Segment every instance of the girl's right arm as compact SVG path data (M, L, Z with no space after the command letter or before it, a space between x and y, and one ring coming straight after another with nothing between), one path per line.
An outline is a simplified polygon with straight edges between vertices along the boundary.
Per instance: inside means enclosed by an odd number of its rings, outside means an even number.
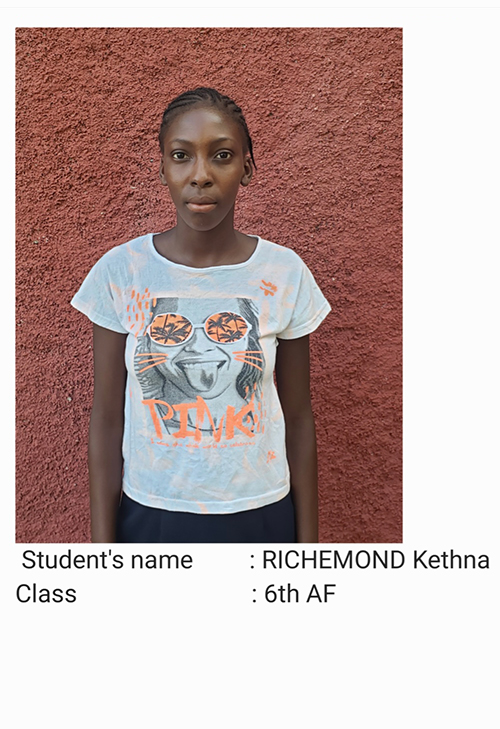
M122 445L124 422L124 408L126 377L124 354L127 335L106 329L94 324L93 329L94 364L94 394L89 433L89 450L88 454L89 470L91 517L91 534L92 542L115 542L116 534L116 522L122 487Z

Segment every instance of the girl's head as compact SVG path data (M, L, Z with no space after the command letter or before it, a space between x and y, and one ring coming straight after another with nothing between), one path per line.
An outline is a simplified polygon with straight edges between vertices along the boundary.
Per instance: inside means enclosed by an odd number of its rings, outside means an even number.
M227 96L220 94L217 90L207 87L200 87L190 91L184 92L171 101L163 115L159 136L159 141L161 152L164 153L164 145L163 141L166 130L176 116L196 106L212 107L234 121L240 126L243 137L245 151L249 153L252 162L255 169L257 170L253 154L253 145L245 119L241 109L234 101Z
M198 231L208 231L216 228L225 221L232 225L235 201L240 187L248 185L251 179L254 165L252 143L241 109L230 99L209 88L201 88L182 94L172 101L164 113L159 138L161 151L160 176L161 182L168 187L177 212L178 223Z

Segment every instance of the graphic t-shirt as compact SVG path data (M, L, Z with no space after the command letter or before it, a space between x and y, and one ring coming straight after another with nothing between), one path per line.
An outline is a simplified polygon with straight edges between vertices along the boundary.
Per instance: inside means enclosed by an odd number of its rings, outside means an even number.
M294 251L259 238L253 255L243 263L206 268L193 268L171 262L157 252L151 233L111 249L94 265L71 304L98 325L127 335L125 357L127 372L123 450L124 465L123 491L132 499L147 506L198 513L225 513L257 508L279 500L289 492L290 483L285 447L285 422L273 378L278 339L296 339L314 331L331 309L307 267Z

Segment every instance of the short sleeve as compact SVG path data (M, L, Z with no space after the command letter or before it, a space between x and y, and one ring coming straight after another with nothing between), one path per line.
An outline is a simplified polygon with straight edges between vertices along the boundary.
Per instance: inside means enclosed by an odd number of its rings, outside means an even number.
M120 319L121 303L120 287L110 279L109 252L95 264L83 282L80 288L71 301L71 305L90 319L93 323L116 332L128 334L128 330L123 325Z
M295 339L312 333L321 323L331 310L331 306L324 296L317 284L312 274L305 264L301 261L302 265L302 269L298 292L295 302L292 316L286 328L276 336L280 339Z

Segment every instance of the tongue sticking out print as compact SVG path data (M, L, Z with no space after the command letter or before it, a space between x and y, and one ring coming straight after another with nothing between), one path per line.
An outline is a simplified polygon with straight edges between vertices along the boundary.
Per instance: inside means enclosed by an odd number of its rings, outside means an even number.
M219 372L224 365L224 361L194 361L190 362L186 360L176 364L182 371L190 386L195 390L202 392L209 392L217 383Z

